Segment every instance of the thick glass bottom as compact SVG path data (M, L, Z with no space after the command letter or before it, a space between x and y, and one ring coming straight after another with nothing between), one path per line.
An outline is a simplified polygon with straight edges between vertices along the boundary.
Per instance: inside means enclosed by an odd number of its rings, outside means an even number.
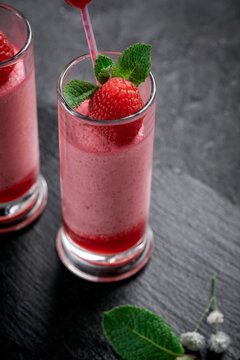
M135 246L124 252L116 254L108 255L93 253L88 251L74 243L65 231L63 227L60 228L57 237L57 251L62 262L68 269L76 275L87 280L95 282L113 282L125 279L135 274L145 266L149 259L152 251L153 241L153 234L151 228L148 226L145 234Z
M4 233L14 231L21 229L26 226L32 222L40 215L44 208L46 204L47 200L47 184L44 178L40 174L37 181L28 192L18 199L14 201L9 202L0 204L0 233Z

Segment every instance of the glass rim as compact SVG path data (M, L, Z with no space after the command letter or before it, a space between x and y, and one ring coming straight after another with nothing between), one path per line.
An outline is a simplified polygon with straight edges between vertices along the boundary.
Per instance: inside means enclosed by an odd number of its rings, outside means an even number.
M68 71L75 65L81 61L91 57L91 54L84 54L76 58L69 62L60 74L58 78L57 85L57 94L59 99L61 103L68 113L78 118L87 122L104 125L108 125L127 123L134 119L140 115L144 114L154 101L156 96L156 83L151 71L149 75L151 82L151 93L145 105L137 112L124 118L108 120L95 119L84 115L71 108L67 102L64 96L63 91L63 80ZM120 52L108 51L101 51L100 54L111 55L120 55Z
M26 27L27 32L26 39L26 40L23 46L15 55L8 59L0 63L0 68L3 67L11 65L17 62L18 59L23 57L23 56L28 49L31 43L32 39L32 32L31 27L29 22L23 14L19 11L12 7L8 5L0 3L0 8L2 8L13 13L18 17L22 19Z

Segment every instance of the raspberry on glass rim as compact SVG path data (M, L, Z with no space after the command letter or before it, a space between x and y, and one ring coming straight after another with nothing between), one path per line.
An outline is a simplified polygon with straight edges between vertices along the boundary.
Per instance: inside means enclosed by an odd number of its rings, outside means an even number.
M6 36L1 30L0 32L0 63L5 61L14 56L14 51L12 46ZM2 85L6 83L9 77L9 76L13 69L14 65L12 65L0 69L0 85Z
M140 96L138 88L131 82L122 78L116 78L118 77L110 79L98 89L90 100L89 105L89 116L96 119L107 120L120 119L126 117L135 113L141 109L144 105L142 100Z
M138 112L144 105L143 101L140 95L138 88L131 82L122 78L111 78L97 90L89 102L89 117L96 119L107 120L121 119ZM128 124L120 125L116 125L113 127L104 127L103 130L106 137L111 141L119 145L125 144L132 140L138 133L142 125L143 117Z
M100 54L97 57L94 66L94 70L95 76L100 86L80 80L73 80L66 84L64 91L65 98L70 106L80 113L84 110L84 114L93 119L102 120L118 120L137 113L145 106L139 91L138 86L145 81L150 71L150 60L151 46L144 44L136 44L131 46L120 55L116 64L107 56ZM143 117L138 117L134 120L120 125L108 126L102 126L97 128L106 138L117 145L121 146L130 142L138 135L143 123Z

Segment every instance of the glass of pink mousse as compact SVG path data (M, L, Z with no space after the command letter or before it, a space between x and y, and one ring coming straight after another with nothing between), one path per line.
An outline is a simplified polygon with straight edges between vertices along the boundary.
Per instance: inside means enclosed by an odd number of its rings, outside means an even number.
M64 95L65 84L74 79L79 78L83 80L95 82L90 55L84 55L72 61L61 73L57 83L58 103L60 166L62 211L62 223L57 238L57 250L61 260L66 267L78 276L91 281L100 282L111 282L121 280L133 275L141 269L148 261L152 252L153 234L148 222L150 198L155 114L155 102L156 88L155 81L151 73L139 87L144 106L136 113L121 119L109 120L100 120L89 117L88 108L89 100L85 100L76 110L70 107ZM115 61L120 53L108 52L103 52Z
M0 4L0 233L7 232L20 229L32 222L42 211L46 203L47 197L47 186L45 180L39 173L39 156L38 133L36 104L35 81L33 49L32 32L29 24L23 15L14 9L6 5Z

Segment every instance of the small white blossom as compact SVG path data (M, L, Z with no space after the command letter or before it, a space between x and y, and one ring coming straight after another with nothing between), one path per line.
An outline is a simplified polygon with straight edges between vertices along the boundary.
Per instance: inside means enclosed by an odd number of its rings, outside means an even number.
M209 314L207 318L207 322L210 324L219 323L223 323L224 321L224 316L220 311L216 310L214 311L213 311Z
M181 334L180 338L182 345L186 347L190 350L195 351L201 350L205 345L205 340L203 336L200 333L196 332L189 332Z
M222 332L219 332L216 334L211 335L210 340L209 338L208 346L210 350L215 352L217 353L221 353L225 351L228 347L230 344L230 338L226 333Z

